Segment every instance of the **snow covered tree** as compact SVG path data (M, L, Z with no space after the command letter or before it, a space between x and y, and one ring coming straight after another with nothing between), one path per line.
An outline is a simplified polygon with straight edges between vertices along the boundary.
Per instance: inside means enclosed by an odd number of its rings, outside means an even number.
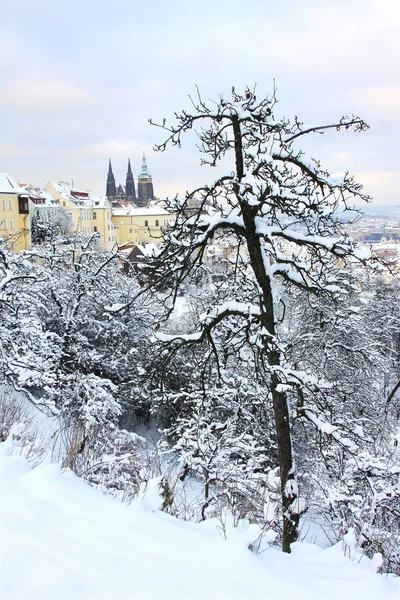
M162 151L171 143L180 147L183 134L196 128L202 164L214 167L231 159L232 164L227 173L212 183L187 193L184 199L169 202L176 215L175 224L166 231L164 248L153 264L153 276L157 284L171 290L166 304L170 314L181 285L204 267L209 244L224 244L231 249L230 272L220 300L212 299L195 331L188 334L158 334L158 338L173 356L182 345L206 344L219 366L224 352L234 349L253 367L256 377L267 386L272 403L280 474L283 530L282 549L290 553L290 544L297 539L299 518L304 508L298 489L292 442L292 418L297 408L287 403L294 390L300 398L307 389L311 396L325 384L313 374L300 370L288 362L280 325L285 308L285 296L281 282L301 289L310 294L339 298L347 283L340 276L349 257L362 261L367 257L359 252L342 228L341 210L353 215L352 199L366 199L359 186L347 172L342 178L332 178L316 159L308 158L296 146L305 135L343 129L366 130L368 126L358 117L343 117L331 125L306 127L295 117L293 121L275 118L276 95L258 100L254 90L246 89L242 96L233 89L231 98L220 97L216 102L205 102L199 94L192 102L192 108L176 115L176 123L170 126L164 120L160 126L168 132L168 139L156 148ZM326 431L330 428L316 412L303 410L300 416ZM230 331L223 345L214 343L221 328L227 326Z
M181 410L174 425L167 432L169 437L173 442L173 451L179 458L181 482L190 474L203 483L204 489L203 499L199 498L201 517L204 521L206 515L212 515L223 506L238 518L262 518L266 488L265 472L274 465L275 451L273 443L267 440L269 430L266 420L268 409L263 401L264 390L248 377L232 373L229 384L226 380L223 385L212 379L200 389L195 384L185 392L168 394L168 402L173 404L175 400L185 407L185 411Z
M129 304L138 287L134 280L121 274L117 255L99 251L96 235L86 238L74 238L63 248L49 242L32 251L31 258L40 263L41 283L41 301L36 311L42 321L42 329L57 336L59 341L58 360L55 370L55 385L46 392L52 396L57 407L72 419L96 425L94 414L97 410L99 425L115 419L121 412L120 402L130 395L122 389L128 377L132 383L142 358L133 356L139 342L147 311L142 302L139 312L133 304L123 315L117 313L119 308ZM105 412L106 396L111 413ZM131 324L135 314L135 325Z
M40 397L30 393L34 390L42 389L53 382L52 374L57 358L57 336L43 332L41 321L36 314L36 308L41 304L41 297L38 291L43 283L37 265L33 264L23 253L18 254L9 252L4 245L0 250L0 308L1 312L0 329L0 371L1 383L22 391L30 395L30 399L43 409L52 411L49 402L42 402Z
M33 215L31 226L31 238L33 244L39 244L46 241L55 240L63 236L68 236L72 230L72 218L64 208L60 207L56 210L49 214L43 212L41 208L37 208Z
M399 572L400 563L396 545L400 535L399 511L399 451L396 439L398 432L398 397L392 395L398 375L398 345L399 327L397 290L389 286L376 286L357 277L357 291L348 295L347 301L339 307L326 300L315 311L308 309L297 293L291 307L291 357L301 369L312 369L330 381L331 388L318 393L314 399L314 406L329 416L329 421L335 432L346 431L346 445L326 434L307 431L302 427L296 428L297 447L305 448L305 452L298 452L298 464L304 486L311 495L312 512L316 520L323 519L324 529L331 528L336 536L352 527L365 553L371 557L378 551L383 557L382 570ZM308 410L311 402L303 397L303 406ZM319 315L319 319L312 318L315 312ZM346 273L346 278L353 279L350 273Z

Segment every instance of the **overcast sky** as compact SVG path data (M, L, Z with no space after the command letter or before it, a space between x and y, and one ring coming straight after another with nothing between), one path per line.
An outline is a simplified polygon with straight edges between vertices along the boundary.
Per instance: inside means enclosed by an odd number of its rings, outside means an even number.
M2 0L0 31L0 169L21 182L44 186L50 180L72 180L76 186L104 195L109 156L112 160L116 180L125 183L127 160L130 156L135 177L140 169L142 149L146 151L157 197L171 196L211 180L215 175L200 164L191 140L179 151L173 148L162 154L152 152L153 144L162 140L161 132L147 123L149 117L159 120L188 105L187 95L198 85L207 98L229 93L233 84L238 89L257 83L258 95L270 93L274 78L278 89L279 115L297 116L308 125L327 124L344 113L361 115L372 127L366 134L335 133L313 136L306 149L334 173L348 169L357 176L377 203L400 203L400 0L172 0L109 0Z

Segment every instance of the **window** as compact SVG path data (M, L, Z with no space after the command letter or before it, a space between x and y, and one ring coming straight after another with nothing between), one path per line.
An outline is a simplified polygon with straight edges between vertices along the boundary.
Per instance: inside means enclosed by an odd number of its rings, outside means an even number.
M145 220L145 227L148 227L148 220Z
M19 199L19 214L29 214L29 210L28 199L29 198L21 197Z
M129 233L133 233L133 229L129 229Z
M155 223L156 227L160 226L159 225L159 220L156 220Z
M10 229L14 229L14 224L13 220L10 220Z
M66 203L64 200L63 202L63 207L67 206L66 205Z
M93 228L94 232L97 232L98 231L97 226L94 226Z
M7 231L7 220L4 220L3 223L5 231L6 229Z
M12 210L12 201L10 198L9 203L9 210Z
M108 224L108 231L110 231L110 224Z
M108 239L109 243L111 240L109 236Z
M98 219L97 218L97 213L95 212L92 213L93 219L94 220Z
M6 201L4 200L2 200L2 209L5 210L6 210Z

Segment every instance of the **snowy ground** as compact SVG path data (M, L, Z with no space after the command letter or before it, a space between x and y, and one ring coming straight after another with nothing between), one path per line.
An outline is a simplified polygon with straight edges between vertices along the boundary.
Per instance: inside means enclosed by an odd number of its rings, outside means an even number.
M340 545L324 550L310 544L296 544L290 556L271 549L260 555L253 554L247 548L250 532L233 533L226 541L218 533L215 522L197 525L177 520L161 512L154 512L154 490L129 508L89 487L69 472L62 474L59 466L52 464L42 465L32 470L24 460L0 455L0 599L5 600L129 600L245 600L249 599L266 600L287 599L306 600L398 600L400 596L400 580L374 573L367 559L348 561Z

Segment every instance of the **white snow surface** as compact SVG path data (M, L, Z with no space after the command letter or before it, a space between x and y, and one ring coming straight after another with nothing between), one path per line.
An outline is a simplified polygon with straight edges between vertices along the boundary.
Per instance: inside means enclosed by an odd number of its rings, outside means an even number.
M22 194L27 195L24 192L23 188L18 185L7 173L0 173L0 193L7 194L18 195Z
M323 551L313 544L296 543L290 556L271 548L257 555L247 550L254 532L251 525L228 530L228 539L222 539L214 520L199 524L183 522L157 510L160 501L156 479L152 480L147 491L132 506L126 506L90 487L70 472L63 473L57 464L43 464L31 470L25 459L2 455L0 446L0 599L5 600L254 600L294 599L299 600L357 600L397 600L400 596L400 581L392 576L375 574L378 564L356 554L355 561L344 556L342 543Z

